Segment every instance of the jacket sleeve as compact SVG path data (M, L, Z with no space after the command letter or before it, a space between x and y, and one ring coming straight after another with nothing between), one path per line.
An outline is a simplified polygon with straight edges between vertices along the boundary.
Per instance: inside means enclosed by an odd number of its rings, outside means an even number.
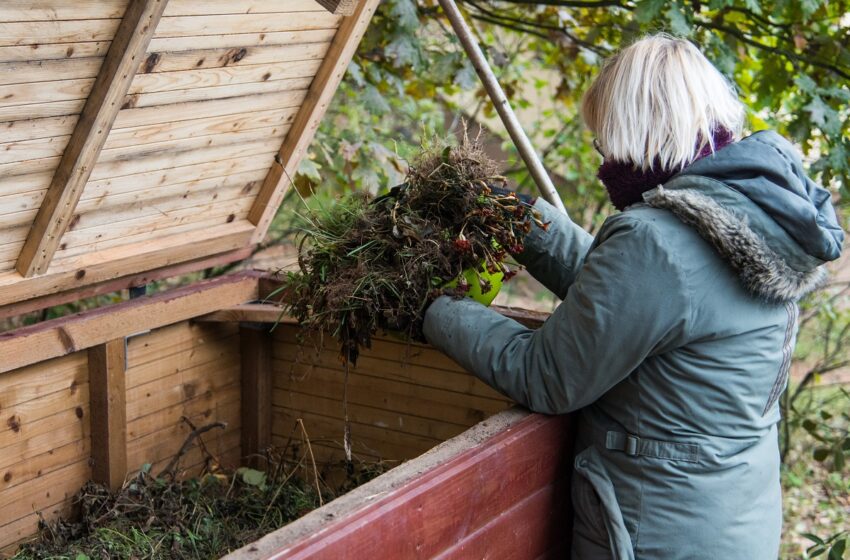
M456 300L442 295L428 308L423 331L428 341L485 382L515 401L537 412L555 414L569 412L590 404L627 376L649 356L682 343L689 320L689 300L680 269L651 224L623 218L622 213L609 220L600 235L601 242L590 252L575 282L569 289L564 300L541 328L533 331L469 299Z
M550 224L546 232L534 224L532 230L526 237L524 243L525 249L522 253L515 255L516 260L528 270L531 275L561 299L565 297L568 288L573 283L593 240L592 236L576 224L566 215L539 197L533 207L541 213L542 221Z

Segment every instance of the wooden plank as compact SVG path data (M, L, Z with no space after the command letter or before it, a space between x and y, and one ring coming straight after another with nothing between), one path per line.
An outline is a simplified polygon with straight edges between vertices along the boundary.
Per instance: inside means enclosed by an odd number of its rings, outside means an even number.
M297 78L313 77L317 71L321 61L316 59L288 62L235 66L142 74L136 76L128 92L129 94L150 93L257 82L274 81Z
M192 138L214 134L248 131L259 128L285 127L287 131L298 109L295 108L280 109L196 119L149 125L113 130L103 150L122 147L137 146L155 142ZM93 185L90 181L83 195L84 199ZM247 168L253 171L261 167Z
M183 416L192 419L200 418L203 423L211 418L216 408L237 403L240 398L240 388L238 383L232 382L238 378L238 364L234 364L227 370L223 370L219 373L226 374L229 379L230 383L219 387L205 389L196 395L176 403L161 407L159 403L154 402L146 403L148 406L139 409L144 413L128 423L128 434L130 439L140 438L180 423Z
M4 21L0 23L0 46L7 46L41 44L70 43L94 41L111 41L115 36L121 20L117 19L86 19L81 20L70 20L61 22L51 21L11 22Z
M72 498L89 478L90 471L87 460L67 466L37 479L28 484L14 487L0 493L0 511L3 511L3 520L9 522L17 520L64 500ZM0 542L5 544L3 535L5 529L0 526Z
M249 246L240 248L235 250L162 267L120 277L116 279L89 285L70 291L38 297L0 306L0 319L16 316L86 298L117 291L136 286L143 286L157 280L188 274L208 268L226 265L232 262L243 260L252 254L253 248Z
M263 467L260 455L271 443L272 403L272 375L271 354L272 338L267 328L250 325L241 325L240 330L241 376L241 391L242 431L241 446L247 465L256 468Z
M189 429L185 423L181 421L166 428L141 437L132 439L129 443L128 452L128 460L131 468L136 468L144 463L153 463L171 458L179 449L188 434ZM202 424L219 421L227 423L226 429L216 429L202 436L205 443L213 449L218 446L220 442L235 432L237 441L240 433L240 405L238 400L218 406L208 417L204 412L189 419L195 423ZM230 444L224 448L232 446L234 440L230 440Z
M174 323L204 314L219 306L255 299L257 291L256 274L240 273L150 296L26 327L7 333L0 333L0 355L4 356L4 360L0 365L0 373L13 370L26 365L89 348L115 338ZM11 290L5 289L2 294L7 294ZM189 247L195 249L189 241Z
M89 459L91 450L90 445L90 439L86 438L63 444L58 444L46 452L34 455L28 454L17 457L18 462L2 469L0 477L0 492L8 488L29 482L35 479L59 469L69 464Z
M277 157L266 178L249 216L249 220L258 227L251 241L257 244L263 240L288 186L289 177L294 177L298 166L313 138L320 122L325 113L374 12L380 0L362 0L354 14L344 19L312 84L309 93L280 149Z
M144 345L129 345L128 354L131 364L128 374L127 387L131 389L169 375L173 375L196 365L219 361L239 353L238 327L234 325L207 325L197 324L194 320L158 329L149 334L131 338L129 343L133 343L140 338L145 340ZM169 334L168 340L161 338L165 332Z
M112 42L88 99L46 194L23 248L16 267L19 273L26 277L45 273L72 217L74 210L115 119L135 73L137 61L146 50L168 0L139 0L130 3Z
M187 51L217 49L237 49L267 46L285 46L302 45L312 43L322 43L329 44L337 29L320 29L264 33L236 33L232 34L185 37L154 38L149 47L149 52L164 53L175 53L181 51Z
M70 135L65 135L56 137L16 142L0 143L0 164L4 164L13 162L24 161L35 158L51 158L61 156L66 148Z
M127 220L120 222L112 229L107 226L100 226L86 230L69 232L63 242L68 245L56 254L61 257L76 258L95 252L102 252L117 248L174 236L178 234L196 232L200 230L206 231L207 235L233 223L247 223L246 217L251 201L250 195L196 207L191 207L173 211L167 215L158 217L146 217L139 220Z
M277 92L241 97L239 104L230 99L196 101L187 103L176 103L166 107L156 107L125 109L120 112L116 121L115 128L123 128L166 123L176 121L244 114L246 110L255 111L278 110L300 106L306 95L302 89L296 92Z
M508 408L511 403L506 399L502 401L461 393L406 383L361 372L351 372L348 381L349 391L348 396L349 402L386 410L439 420L469 427L491 415ZM284 406L297 397L289 397L288 392L341 399L344 388L344 376L342 372L312 367L304 377L298 377L298 373L279 375L280 362L273 364L275 373L273 403Z
M183 369L173 374L159 378L148 383L134 387L128 391L128 405L129 417L135 419L184 402L204 393L214 393L238 381L239 356L230 353L219 362L209 363Z
M73 100L69 101L61 101L0 108L0 122L6 123L5 126L10 122L43 118L49 118L79 115L85 103L85 100Z
M348 16L352 15L354 13L356 5L356 0L315 0L333 14Z
M458 557L458 543L464 543L471 550L492 549L480 538L503 526L499 517L506 513L510 522L519 523L523 515L530 521L542 521L543 528L529 525L518 532L537 538L544 538L544 542L505 544L512 553L505 557L524 559L538 558L537 551L568 548L570 513L569 484L572 420L569 416L530 415L482 441L465 434L443 447L383 475L336 502L334 518L324 519L320 510L226 557L230 560L253 558L295 559L366 558L434 558L445 552L450 557ZM483 557L473 552L463 557ZM371 501L365 496L380 496Z
M386 460L407 460L412 459L439 444L443 440L401 433L366 424L351 422L352 445L354 452L362 452L380 457ZM303 419L311 441L331 443L342 447L344 424L342 420L323 416L307 411L273 407L273 434L288 437L294 430L294 437L298 437L297 419Z
M306 12L298 14L295 18L291 13L276 13L225 15L207 15L175 16L163 17L156 31L156 37L172 37L214 35L232 33L259 33L316 29L333 29L339 27L340 17L326 12Z
M244 46L165 52L151 51L139 67L139 72L144 74L151 73L227 67L313 60L323 59L329 48L329 42L312 42L310 43L261 46Z
M94 82L94 78L74 79L45 82L23 83L8 85L0 85L0 107L17 106L56 101L85 99L88 95Z
M26 438L20 438L16 441L3 447L3 452L0 456L0 469L6 468L28 458L34 457L54 450L59 446L77 441L89 440L89 434L90 424L87 417L88 411L87 405L83 410L83 420L78 417L75 409L69 410L34 423L31 431Z
M81 395L80 387L84 386L88 381L87 359L85 353L75 353L61 358L50 360L45 360L10 372L2 376L0 383L0 410L11 410L15 407L28 402L39 402L45 397L50 395L59 394L72 402L75 396ZM60 407L61 411L69 407Z
M103 58L94 57L65 60L30 61L0 63L0 85L17 84L20 88L23 84L36 83L41 83L43 88L55 89L56 85L50 82L77 80L80 79L95 78L102 66Z
M111 40L71 43L59 43L51 44L41 43L13 46L0 46L0 62L22 62L40 60L54 60L103 57L108 50Z
M211 100L228 99L233 103L239 104L242 97L272 93L285 92L295 96L306 95L306 91L312 81L312 76L279 80L247 83L161 92L136 94L128 97L123 107L128 108L156 107L178 103L186 103Z
M108 487L114 491L122 487L127 471L127 415L126 392L126 358L125 339L121 338L90 348L88 352L91 419L92 480Z
M263 304L249 303L232 306L217 310L209 314L194 319L199 322L242 322L265 323L293 323L293 319L283 315L282 308L271 304ZM268 325L264 329L269 330Z
M226 176L266 168L271 160L271 154L262 154L233 158L224 158L178 166L165 166L138 173L105 178L89 181L80 201L85 201L133 193L137 195L154 185L166 185L187 184Z
M73 130L79 116L73 115L65 116L12 121L3 123L2 128L3 133L2 137L4 141L9 142L21 141L58 136L69 135ZM0 188L0 193L4 192L1 186Z
M173 0L166 12L166 16L181 16L227 14L271 13L276 12L298 12L321 11L322 7L314 0L286 0L282 2L271 2L267 0L205 0L201 4L194 0Z
M66 387L43 396L14 404L7 404L16 394L20 398L22 391L20 386L12 388L9 397L4 399L3 414L7 423L0 433L0 446L28 437L31 425L38 421L63 412L81 407L89 403L89 383L81 377L81 381L74 380L75 385L70 389ZM37 385L41 379L35 376L31 381L30 387L24 387L32 392L42 390ZM7 436L12 439L5 439Z
M46 0L4 0L0 7L0 21L49 21L120 18L126 8L127 0L82 0L66 1ZM266 0L205 0L201 2L194 0L172 0L164 13L169 16L247 13L319 11L323 8L314 0L288 0L273 2Z

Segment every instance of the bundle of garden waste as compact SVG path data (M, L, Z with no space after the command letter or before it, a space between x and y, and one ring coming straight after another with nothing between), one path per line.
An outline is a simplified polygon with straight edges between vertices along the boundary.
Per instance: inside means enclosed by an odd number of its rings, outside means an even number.
M299 271L286 273L280 290L283 308L309 331L332 333L340 343L342 360L354 366L361 348L368 348L379 329L399 331L412 340L422 340L422 327L426 306L441 294L463 297L474 281L483 294L493 290L491 278L508 279L516 273L504 262L509 252L515 254L523 251L523 240L534 222L545 229L538 212L506 188L507 180L496 172L497 166L484 152L478 140L464 139L457 147L438 141L427 147L412 161L404 184L377 198L361 193L350 194L332 205L308 208L299 243Z
M37 539L22 546L12 560L106 560L118 558L135 559L215 559L256 540L381 473L382 464L344 464L330 472L331 476L345 473L331 488L309 462L294 463L282 452L268 451L266 455L268 467L262 470L242 468L230 473L221 470L185 480L179 480L170 472L153 475L148 464L116 493L96 483L87 483L74 498L76 513L69 519L42 524Z

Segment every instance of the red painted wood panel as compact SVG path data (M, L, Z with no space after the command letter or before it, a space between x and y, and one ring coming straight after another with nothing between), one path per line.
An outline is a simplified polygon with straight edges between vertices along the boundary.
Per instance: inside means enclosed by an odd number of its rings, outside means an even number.
M443 555L447 558L508 558L517 560L546 556L547 551L568 549L571 524L568 484L572 454L572 417L531 415L512 427L417 478L367 507L341 519L290 548L268 556L275 559L300 560L371 560L377 558L434 558Z

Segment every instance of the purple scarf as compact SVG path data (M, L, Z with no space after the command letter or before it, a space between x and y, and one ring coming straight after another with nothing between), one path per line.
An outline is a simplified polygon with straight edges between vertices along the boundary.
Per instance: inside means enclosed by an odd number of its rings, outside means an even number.
M664 170L657 161L652 169L644 171L635 167L629 162L622 162L605 159L598 169L598 177L607 189L610 200L617 209L622 211L628 206L642 201L642 194L664 183L682 169ZM724 128L718 128L712 134L716 152L735 141L732 133ZM695 161L712 153L710 147L707 143L696 156Z

